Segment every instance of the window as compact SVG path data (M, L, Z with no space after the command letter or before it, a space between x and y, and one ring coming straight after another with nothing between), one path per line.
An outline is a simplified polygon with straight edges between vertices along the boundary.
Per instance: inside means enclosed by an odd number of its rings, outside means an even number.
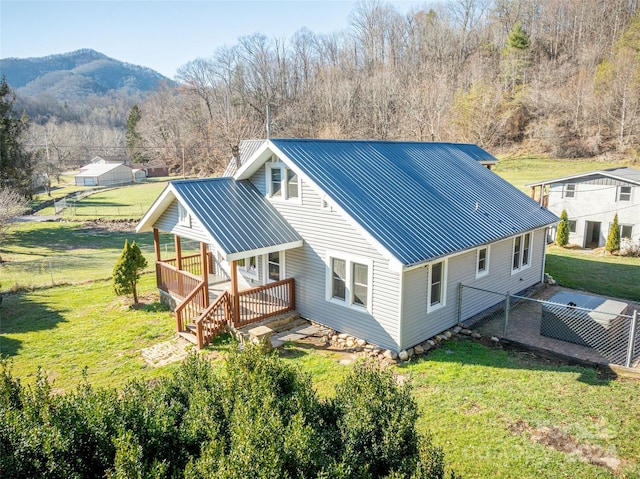
M287 175L287 199L299 198L299 188L298 175L290 169L286 168L285 170Z
M575 184L565 184L564 186L563 193L563 197L566 198L575 198L576 186Z
M576 220L569 220L568 223L569 231L570 233L574 233L576 232L577 222Z
M339 253L330 253L328 257L329 272L329 276L327 284L327 300L349 307L370 309L371 302L372 264L370 260L362 258L355 258Z
M184 226L191 228L191 220L190 216L188 212L181 203L178 203L178 224Z
M268 279L273 282L280 281L281 277L281 265L280 252L276 251L268 254L267 262L268 264Z
M243 272L254 275L257 275L257 256L253 256L248 258L244 258L237 260L237 265Z
M267 196L273 198L278 198L286 200L295 200L299 201L300 195L300 183L299 176L292 170L288 168L282 162L266 162L267 182Z
M531 258L531 251L532 233L530 232L514 238L513 243L512 269L512 273L515 273L530 266Z
M357 263L353 263L352 266L353 269L352 274L352 280L353 303L360 305L366 308L368 303L368 267L369 266Z
M620 186L618 189L618 201L630 201L631 199L631 186Z
M632 225L620 225L620 237L622 238L626 238L631 239L633 227Z
M489 271L489 247L482 247L477 250L477 258L476 279L487 275Z
M446 305L446 264L445 260L440 262L431 264L429 267L429 278L428 301L428 306L427 311L433 311Z
M332 298L339 299L343 301L346 300L346 261L341 259L333 258L331 259L332 266Z

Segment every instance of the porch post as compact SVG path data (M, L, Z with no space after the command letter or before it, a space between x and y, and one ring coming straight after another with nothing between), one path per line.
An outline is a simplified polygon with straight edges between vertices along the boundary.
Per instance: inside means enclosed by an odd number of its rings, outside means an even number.
M161 276L160 267L159 263L161 262L161 252L160 245L159 232L157 228L153 228L154 248L155 258L156 282L158 289L161 284Z
M238 324L240 320L239 313L238 279L237 274L237 264L236 260L232 260L230 263L231 290L231 294L233 305L233 320L234 325Z
M204 285L204 306L206 309L209 305L208 273L208 258L207 247L206 243L200 242L201 266L202 280Z
M178 270L182 270L182 265L181 244L181 240L180 236L176 235L174 235L174 241L176 256L176 266Z
M154 245L155 259L158 262L162 261L161 260L161 251L160 246L159 231L157 228L153 228Z

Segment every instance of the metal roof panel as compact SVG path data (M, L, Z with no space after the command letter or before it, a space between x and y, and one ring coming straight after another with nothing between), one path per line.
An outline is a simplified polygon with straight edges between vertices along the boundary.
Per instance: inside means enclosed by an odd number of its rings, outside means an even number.
M451 254L557 222L559 218L479 163L480 158L489 160L492 156L478 146L465 144L349 140L271 139L272 143L296 165L335 202L404 265L413 265Z
M277 211L259 192L249 181L236 181L230 178L212 178L208 179L171 181L177 196L196 217L205 229L222 249L227 254L256 250L278 245L302 241L302 239Z

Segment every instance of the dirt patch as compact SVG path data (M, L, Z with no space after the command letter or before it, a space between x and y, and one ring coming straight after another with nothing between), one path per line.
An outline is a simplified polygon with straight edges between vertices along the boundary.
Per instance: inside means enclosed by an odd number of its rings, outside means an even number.
M564 453L574 455L583 461L597 466L604 467L615 473L621 470L623 464L621 459L597 446L589 444L582 444L572 435L555 426L547 427L534 428L524 421L519 420L514 423L509 428L512 433L521 435L528 433L530 439L534 442Z

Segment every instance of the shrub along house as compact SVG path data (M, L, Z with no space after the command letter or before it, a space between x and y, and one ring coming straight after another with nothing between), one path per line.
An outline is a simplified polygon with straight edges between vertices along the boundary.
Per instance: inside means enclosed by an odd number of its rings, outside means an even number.
M458 323L457 299L459 283L501 291L518 292L542 281L547 228L558 221L557 217L483 166L482 161L495 162L495 158L474 144L294 139L270 139L233 160L232 177L171 182L138 224L137 232L154 230L158 284L163 296L177 299L176 315L179 330L194 329L200 346L227 324L243 324L284 309L296 309L303 317L395 351L413 346ZM217 275L229 273L231 289L215 300L208 298L208 282ZM162 259L158 231L174 234L177 258ZM180 237L200 241L200 255L181 258ZM493 305L479 302L464 310L466 318Z

